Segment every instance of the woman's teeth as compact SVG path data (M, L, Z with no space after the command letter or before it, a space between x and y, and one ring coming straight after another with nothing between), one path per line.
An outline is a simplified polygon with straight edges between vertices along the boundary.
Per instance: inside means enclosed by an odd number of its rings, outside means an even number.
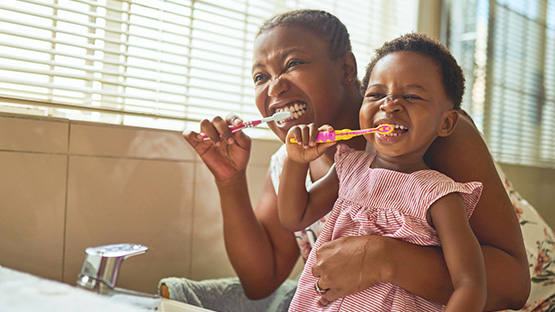
M276 109L275 113L287 111L291 112L291 117L281 121L277 121L276 124L279 126L284 124L289 121L298 119L299 118L303 115L305 114L307 108L307 104L303 103L297 103L284 107Z
M408 128L402 125L393 125L394 130L390 133L381 136L386 136L395 137L404 133L408 131Z

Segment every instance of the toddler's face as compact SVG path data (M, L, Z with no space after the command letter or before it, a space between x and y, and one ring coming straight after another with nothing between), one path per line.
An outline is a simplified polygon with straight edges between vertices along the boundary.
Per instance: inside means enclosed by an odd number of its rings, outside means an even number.
M362 128L375 127L385 123L392 124L395 128L393 133L386 135L372 134L365 136L382 155L389 157L400 157L407 161L415 161L422 158L426 150L436 137L447 112L451 110L451 105L444 90L438 66L429 58L418 53L404 51L389 54L378 61L371 74L360 112L360 122Z
M255 86L255 101L258 109L263 116L270 116L279 111L288 110L293 113L291 118L283 122L275 123L269 123L269 127L284 141L287 132L293 125L315 123L320 125L326 123L333 123L334 118L340 115L341 91L341 71L340 62L331 60L329 54L328 43L307 30L299 27L276 27L260 35L255 42L252 75Z

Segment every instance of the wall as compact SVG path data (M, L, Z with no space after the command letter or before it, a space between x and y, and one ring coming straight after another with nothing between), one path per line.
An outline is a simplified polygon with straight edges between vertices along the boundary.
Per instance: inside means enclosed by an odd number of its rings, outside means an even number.
M512 182L514 187L530 204L534 206L539 213L550 226L555 229L555 168L537 168L524 166L504 164L500 164L508 179Z
M0 265L31 273L74 285L84 259L86 247L118 243L138 243L150 247L146 254L128 258L123 264L118 286L152 293L156 292L157 282L161 277L178 276L200 279L234 276L234 271L229 263L224 249L219 200L211 174L178 132L148 129L7 114L0 114ZM270 156L281 144L276 141L254 140L248 172L251 200L255 203L261 191Z

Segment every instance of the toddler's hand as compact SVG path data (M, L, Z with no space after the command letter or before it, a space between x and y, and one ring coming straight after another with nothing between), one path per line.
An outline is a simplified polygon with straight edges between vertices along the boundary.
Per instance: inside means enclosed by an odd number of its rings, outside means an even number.
M312 123L308 125L300 125L294 126L289 130L285 141L286 145L288 158L298 163L305 164L314 160L321 156L328 148L337 142L320 143L316 143L318 133L322 131L334 131L333 127L326 125L316 128L316 124ZM290 139L294 138L298 143L292 143Z

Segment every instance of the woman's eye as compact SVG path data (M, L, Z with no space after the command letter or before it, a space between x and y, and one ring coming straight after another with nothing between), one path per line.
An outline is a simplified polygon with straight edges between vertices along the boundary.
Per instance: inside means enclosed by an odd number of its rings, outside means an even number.
M257 74L253 76L253 80L255 84L260 82L264 79L264 75L260 74Z
M303 62L298 60L292 60L287 63L287 69L292 68L290 67L294 67L298 65L303 64Z

